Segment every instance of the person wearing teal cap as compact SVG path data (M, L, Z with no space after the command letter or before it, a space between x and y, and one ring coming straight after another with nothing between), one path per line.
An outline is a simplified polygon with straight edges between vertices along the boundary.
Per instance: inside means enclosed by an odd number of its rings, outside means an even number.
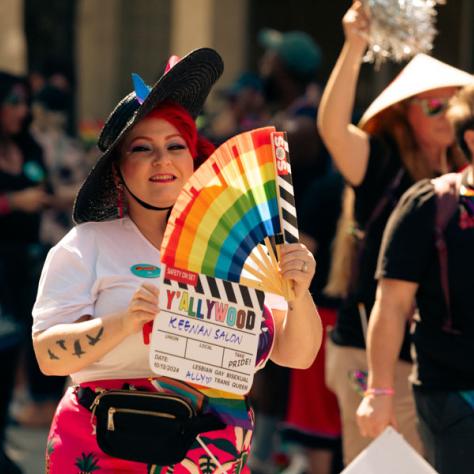
M261 79L257 74L250 72L243 72L227 87L221 90L222 105L217 113L208 123L204 130L204 134L216 144L222 143L229 138L239 133L265 126L268 122L269 117L263 94L263 84Z
M308 79L312 79L322 63L322 53L320 48L307 33L300 31L291 31L283 33L273 29L266 28L260 31L258 39L260 44L268 50L275 52L289 71L301 78Z
M260 62L260 70L267 104L272 113L271 123L281 129L287 130L291 158L292 172L301 240L318 253L318 278L313 281L311 290L314 300L318 302L323 328L335 323L337 301L325 297L321 291L325 285L332 239L339 210L341 178L331 170L329 157L314 126L320 93L317 75L322 62L322 51L310 35L302 31L281 32L271 29L264 29L259 32L258 42L265 50ZM337 464L340 439L340 424L336 397L324 387L324 349L308 370L296 370L288 371L270 363L256 377L254 394L257 408L256 434L249 463L254 473L268 472L271 460L280 449L278 438L272 443L276 433L281 434L286 446L290 442L304 452L302 456L295 452L291 452L291 461L288 471L299 468L300 460L307 461L308 472L330 472L333 458ZM324 195L325 216L318 220L315 213L307 210L315 207L315 200ZM324 235L315 229L324 227ZM310 405L309 409L301 408Z

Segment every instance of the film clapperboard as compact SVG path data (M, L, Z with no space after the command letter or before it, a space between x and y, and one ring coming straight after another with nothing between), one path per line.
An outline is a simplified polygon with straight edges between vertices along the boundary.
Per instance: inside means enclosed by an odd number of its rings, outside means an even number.
M152 332L149 364L155 373L188 382L238 394L247 394L252 386L263 314L264 292L255 288L178 268L168 267L163 264L160 279L160 314L155 318ZM271 137L277 173L276 182L281 228L281 233L274 235L274 244L298 242L298 228L287 140L285 132L273 132Z

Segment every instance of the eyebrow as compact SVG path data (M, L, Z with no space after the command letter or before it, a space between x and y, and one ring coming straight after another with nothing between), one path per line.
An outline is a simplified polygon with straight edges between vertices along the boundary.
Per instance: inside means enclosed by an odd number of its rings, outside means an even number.
M137 136L133 138L129 143L130 144L139 139L152 140L152 138L148 136ZM164 137L165 139L166 140L167 140L174 137L178 137L183 139L184 141L184 137L181 134L177 133L175 134L171 134Z
M135 137L133 137L132 141L134 140L143 139L148 140L152 140L152 137L151 137L144 135L139 135ZM177 137L183 138L183 136L179 133L173 133L169 135L164 136L166 140L170 138Z

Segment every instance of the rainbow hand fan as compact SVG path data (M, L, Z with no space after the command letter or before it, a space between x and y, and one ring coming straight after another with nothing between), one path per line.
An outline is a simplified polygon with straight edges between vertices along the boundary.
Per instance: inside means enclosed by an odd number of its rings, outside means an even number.
M298 233L286 134L282 132L276 132L274 127L266 127L237 135L222 144L192 176L182 190L171 212L161 249L161 259L167 266L190 271L279 294L291 301L292 293L290 285L282 279L278 267L278 244L298 241Z

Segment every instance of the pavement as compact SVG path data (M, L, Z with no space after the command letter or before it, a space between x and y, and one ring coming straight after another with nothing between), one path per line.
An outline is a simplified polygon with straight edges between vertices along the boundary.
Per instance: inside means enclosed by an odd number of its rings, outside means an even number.
M44 457L48 432L48 428L25 428L18 426L10 426L7 432L7 444L6 449L8 456L20 466L23 470L23 474L44 474L45 470L45 464Z

